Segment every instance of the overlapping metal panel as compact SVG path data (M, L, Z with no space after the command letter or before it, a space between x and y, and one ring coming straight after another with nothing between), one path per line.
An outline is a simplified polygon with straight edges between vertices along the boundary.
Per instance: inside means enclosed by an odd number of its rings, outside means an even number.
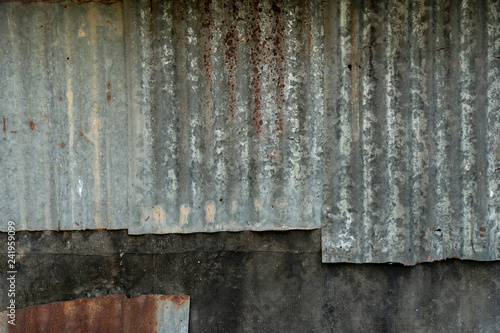
M5 141L0 141L0 193L2 217L18 222L18 229L43 229L128 228L130 233L150 233L307 228L323 227L323 262L400 262L409 264L452 257L490 261L499 257L498 229L500 146L500 21L497 1L384 1L375 3L359 1L163 1L128 1L111 4L35 3L4 3L0 5L2 96Z
M14 316L8 317L9 311L0 312L0 332L20 332L24 333L35 332L127 332L133 333L138 332L151 333L155 332L168 333L187 333L189 322L189 309L190 297L183 295L146 295L133 297L129 299L124 295L109 295L93 298L82 298L70 301L52 303L17 309Z
M148 1L117 2L110 5L98 3L0 3L0 62L3 129L0 150L1 179L0 184L0 214L4 220L15 220L18 229L38 230L113 229L128 228L130 233L150 233L319 228L321 215L321 117L323 108L322 81L322 23L320 2L278 1Z
M325 133L325 140L336 144L324 146L325 182L324 203L323 262L399 262L407 264L453 257L478 260L500 260L499 225L500 195L500 1L442 1L422 1L330 2L326 10L325 31L325 122L329 127Z

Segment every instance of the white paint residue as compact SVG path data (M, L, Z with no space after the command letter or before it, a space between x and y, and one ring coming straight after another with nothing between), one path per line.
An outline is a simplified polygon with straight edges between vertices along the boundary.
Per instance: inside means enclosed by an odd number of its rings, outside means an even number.
M82 194L83 186L83 182L79 177L77 184L77 189L78 193L81 197Z

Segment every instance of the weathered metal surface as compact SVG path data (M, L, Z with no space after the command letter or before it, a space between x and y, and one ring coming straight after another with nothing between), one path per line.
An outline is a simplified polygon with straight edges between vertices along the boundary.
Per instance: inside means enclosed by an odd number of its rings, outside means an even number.
M17 223L19 229L37 230L112 229L128 228L130 233L152 233L319 228L321 216L321 118L323 109L322 78L323 33L320 1L170 1L142 0L105 5L97 3L74 4L70 3L4 3L0 5L0 61L2 110L5 127L0 145L0 215Z
M478 260L500 260L500 231L498 226L500 207L500 1L390 1L373 2L349 1L331 1L325 11L325 71L325 142L335 142L324 146L325 182L324 203L323 262L399 262L407 264L453 257Z
M147 295L133 297L129 299L124 295L109 295L93 298L83 298L69 301L39 305L15 310L15 325L8 324L9 319L0 321L0 332L20 332L24 333L35 332L127 332L133 333L138 332L155 332L170 333L188 332L189 316L189 296L181 295L170 296L164 295ZM0 314L1 319L6 317L5 311Z
M325 224L323 262L399 262L410 264L452 257L490 261L500 257L498 224L500 157L500 13L498 1L386 1L369 4L361 1L187 1L142 1L106 5L95 3L79 4L3 3L0 10L0 40L4 141L0 140L0 215L17 222L18 229L128 229L131 234L154 233L317 228Z

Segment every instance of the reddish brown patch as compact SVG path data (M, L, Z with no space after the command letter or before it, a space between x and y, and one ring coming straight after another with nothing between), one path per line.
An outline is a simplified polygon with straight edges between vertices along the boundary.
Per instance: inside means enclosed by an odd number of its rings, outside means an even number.
M107 102L110 103L111 99L111 94L109 91L107 94Z
M61 223L59 219L58 222L58 229L56 230L60 231L60 225Z
M483 66L485 63L485 62L484 58L480 57L477 57L477 56L473 59L475 60L475 64L479 66Z
M486 227L479 227L479 231L482 232L486 232Z
M82 132L80 132L80 136L84 136L84 133Z
M189 296L144 295L128 299L125 295L109 295L93 298L83 298L70 301L45 304L16 310L16 326L11 327L8 331L23 332L98 332L102 331L111 332L156 332L158 322L156 316L158 307L162 301L169 300L180 306L189 300Z
M236 23L238 19L238 9L235 2L232 6L225 6L228 12L226 16L230 21L224 41L225 51L225 61L227 76L227 88L229 95L229 109L231 117L230 120L231 125L235 116L236 102L236 75L237 71L238 49L239 40Z
M106 84L107 89L110 90L111 86L110 82L108 81Z
M484 238L488 236L486 235L481 233L480 236L482 238Z
M66 146L64 142L62 140L60 145L62 149L63 148Z
M59 100L62 101L63 100L62 96L59 96Z
M250 37L253 43L250 54L252 65L253 66L252 70L254 74L251 81L251 85L253 93L254 108L252 120L254 121L254 125L257 136L257 141L260 142L260 135L262 131L263 124L262 103L262 95L261 91L263 78L262 77L263 64L265 63L265 59L262 57L266 55L266 48L267 44L265 38L264 40L262 30L259 24L259 15L257 10L254 10L259 7L259 2L257 1L251 5L255 8L252 11L252 21L250 33Z
M190 296L186 295L175 295L171 296L165 296L165 298L170 300L172 303L176 304L179 308L182 307L183 304L190 300Z
M5 134L6 130L6 119L7 118L3 117L3 131Z
M31 120L30 121L30 129L33 131L35 127L35 123Z
M15 134L18 132L16 131L10 131L10 133Z

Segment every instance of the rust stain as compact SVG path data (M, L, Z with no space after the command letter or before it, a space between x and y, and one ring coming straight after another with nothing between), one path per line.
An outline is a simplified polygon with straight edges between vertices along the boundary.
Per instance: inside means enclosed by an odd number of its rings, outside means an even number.
M63 148L67 145L61 140L61 145L60 143L61 148Z
M268 65L268 58L270 51L268 42L271 37L266 35L261 24L262 18L261 14L263 10L259 1L255 1L251 3L250 28L249 36L251 41L251 49L250 53L252 77L251 82L253 105L254 103L253 118L255 131L258 143L262 142L261 136L264 127L263 110L263 97L266 93L264 83L266 80L266 71L263 67Z
M109 92L107 92L107 102L110 103L111 99L111 93Z
M486 235L481 233L480 236L482 238L484 238L488 236Z
M102 331L111 332L156 332L158 327L158 321L156 316L158 308L163 302L168 301L174 304L179 308L189 301L190 297L185 295L145 295L128 298L124 295L108 295L94 298L83 298L69 301L44 304L16 310L16 326L9 326L8 331L28 333L33 332L98 332Z
M225 52L225 61L227 76L227 88L229 95L230 124L233 125L233 118L235 117L236 101L236 79L238 56L238 50L239 38L236 24L238 20L238 8L235 2L231 6L224 4L224 5L229 13L226 13L226 16L230 21L224 40Z
M284 133L285 115L284 111L285 97L285 70L286 66L284 62L286 58L286 52L283 47L285 35L285 27L282 22L280 2L278 1L274 1L272 7L275 17L275 25L274 30L275 34L274 39L274 48L273 53L274 57L273 62L275 65L275 72L277 73L275 98L277 107L276 120L275 120L278 143L279 145L285 136ZM310 37L313 31L309 28L309 35ZM312 15L311 20L312 22Z
M110 82L108 81L106 84L107 89L110 90L111 86Z
M479 227L479 231L482 232L486 232L486 227Z
M483 66L486 62L484 58L480 57L476 57L478 56L474 57L475 63L478 66Z
M16 131L10 131L10 133L15 134L18 132Z
M173 295L171 296L165 296L165 298L169 300L173 303L177 305L179 308L188 301L190 300L190 296L186 295Z
M212 96L214 84L212 72L213 52L210 44L214 37L211 30L211 25L213 25L210 10L211 0L205 0L203 4L203 8L201 20L203 44L203 60L204 78L205 80L203 97L204 101L204 107L205 111L202 117L206 127L205 127L207 139L210 142L213 136L213 127L215 122L215 118L213 114L213 105Z
M33 131L35 127L35 123L31 120L30 121L30 129Z
M84 136L84 133L82 132L80 132L80 136Z
M7 118L3 117L3 131L5 134L6 130L6 119Z

